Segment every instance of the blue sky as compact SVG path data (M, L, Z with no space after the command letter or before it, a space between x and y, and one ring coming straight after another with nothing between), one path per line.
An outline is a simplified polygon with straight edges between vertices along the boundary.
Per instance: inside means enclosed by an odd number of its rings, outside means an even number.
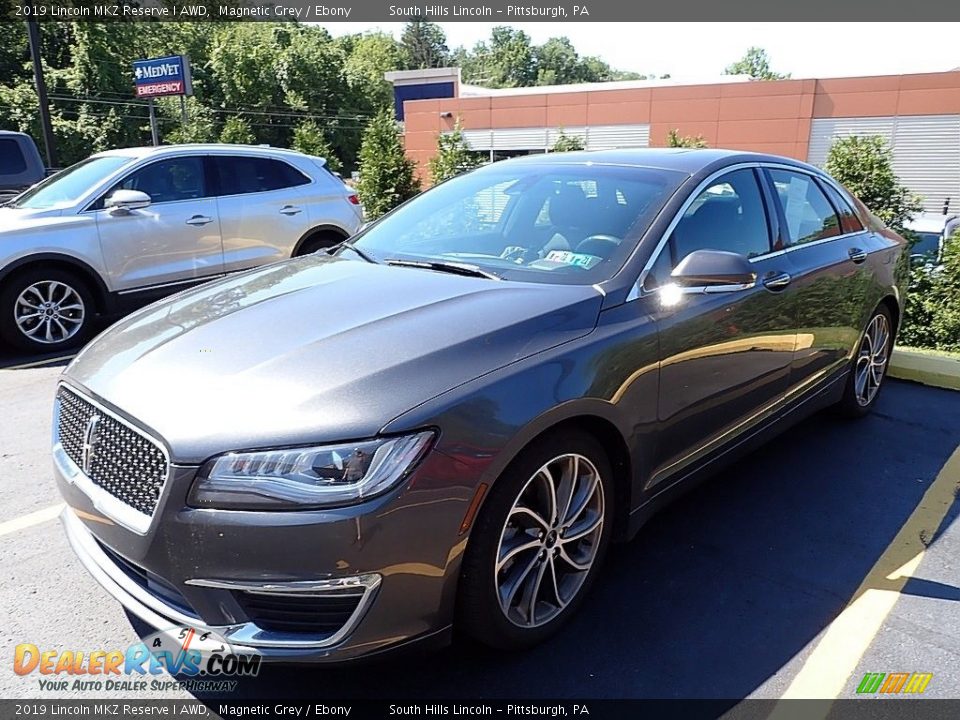
M675 77L707 77L720 74L725 66L742 56L748 46L757 45L767 49L775 71L792 73L793 77L829 77L945 71L960 67L960 23L579 23L570 21L559 23L521 23L515 24L539 43L552 36L567 35L581 54L599 56L618 69L659 74L669 73ZM479 40L487 38L494 23L439 23L445 30L451 48L461 45L470 47ZM399 37L404 23L331 23L326 26L334 35L380 29Z

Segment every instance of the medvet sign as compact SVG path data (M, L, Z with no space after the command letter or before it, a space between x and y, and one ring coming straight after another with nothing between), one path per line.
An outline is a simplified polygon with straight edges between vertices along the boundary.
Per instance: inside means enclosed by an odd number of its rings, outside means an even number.
M179 55L167 57L139 60L133 63L136 94L137 98L144 98L183 95L192 95L192 87L189 60L187 56Z

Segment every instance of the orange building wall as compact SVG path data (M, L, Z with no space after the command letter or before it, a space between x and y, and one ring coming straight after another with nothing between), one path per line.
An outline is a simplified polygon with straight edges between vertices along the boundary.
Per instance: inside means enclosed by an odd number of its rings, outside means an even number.
M807 160L812 118L950 114L960 113L960 71L942 73L849 78L766 81L612 90L596 89L580 92L409 101L404 104L406 149L425 182L429 175L426 162L435 154L439 132L451 129L459 116L464 129L532 127L556 128L577 126L650 123L650 146L664 146L669 130L677 128L681 135L703 135L709 146L772 153ZM439 117L444 112L452 113L450 118Z

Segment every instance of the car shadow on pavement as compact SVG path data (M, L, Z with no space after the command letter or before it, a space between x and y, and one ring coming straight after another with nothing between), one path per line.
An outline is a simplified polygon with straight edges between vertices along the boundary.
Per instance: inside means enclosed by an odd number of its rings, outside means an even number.
M613 547L600 577L579 614L552 640L527 652L499 653L460 643L440 652L343 668L263 666L257 679L241 679L234 697L245 698L721 698L740 699L752 693L794 658L837 616L912 512L960 440L960 412L955 394L910 384L890 382L872 416L852 423L823 413L805 421L683 497L652 520L631 543ZM952 600L960 599L958 588L915 579L903 591ZM944 524L956 518L956 504Z

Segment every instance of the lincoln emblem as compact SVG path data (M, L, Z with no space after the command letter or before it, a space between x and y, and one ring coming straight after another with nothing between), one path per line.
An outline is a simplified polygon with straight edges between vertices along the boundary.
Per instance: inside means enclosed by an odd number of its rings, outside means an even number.
M81 468L85 475L89 475L95 454L95 447L97 440L97 429L102 416L95 414L88 419L84 433L84 440L82 448L81 464Z

